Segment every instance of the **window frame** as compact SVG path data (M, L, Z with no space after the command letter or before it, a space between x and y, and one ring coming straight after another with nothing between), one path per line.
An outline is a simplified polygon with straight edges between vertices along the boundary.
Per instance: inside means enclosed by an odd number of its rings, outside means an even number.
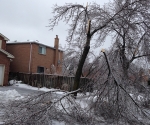
M45 72L45 68L42 66L37 66L37 73L39 73L43 74ZM43 68L43 72L39 72L39 68Z
M39 45L38 52L39 54L46 55L46 46ZM40 49L41 49L41 50L40 51Z

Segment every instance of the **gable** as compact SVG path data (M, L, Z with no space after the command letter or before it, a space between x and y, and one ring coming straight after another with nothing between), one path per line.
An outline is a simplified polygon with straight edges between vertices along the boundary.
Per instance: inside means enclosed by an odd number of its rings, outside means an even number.
M9 39L7 37L0 33L0 36L4 38L4 40L9 41Z
M14 58L14 56L6 51L2 49L0 49L0 52L4 54L9 58Z

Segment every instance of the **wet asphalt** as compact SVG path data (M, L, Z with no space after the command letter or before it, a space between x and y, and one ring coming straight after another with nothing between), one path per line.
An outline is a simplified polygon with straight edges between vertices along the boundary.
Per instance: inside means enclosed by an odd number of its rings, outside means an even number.
M34 90L23 88L18 87L14 85L12 86L0 86L0 91L4 91L13 90L15 89L19 94L23 96L34 95L38 94L43 93L43 91L35 90Z

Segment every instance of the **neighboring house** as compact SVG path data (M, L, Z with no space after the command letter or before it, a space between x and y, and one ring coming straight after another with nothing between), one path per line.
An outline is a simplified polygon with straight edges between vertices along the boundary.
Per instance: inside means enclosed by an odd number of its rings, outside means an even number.
M8 85L8 80L9 72L9 68L11 59L15 58L14 57L14 56L6 51L6 43L9 39L2 34L0 32L0 86L3 86Z
M56 74L61 74L62 67L61 64L63 53L63 51L59 49L58 50L59 44L59 39L57 35L54 41L54 47L52 47L42 44L37 41L33 41L19 42L16 41L14 42L7 43L7 51L11 53L15 56L15 58L11 64L10 67L10 72L14 72L31 73L40 73L51 74L58 73Z

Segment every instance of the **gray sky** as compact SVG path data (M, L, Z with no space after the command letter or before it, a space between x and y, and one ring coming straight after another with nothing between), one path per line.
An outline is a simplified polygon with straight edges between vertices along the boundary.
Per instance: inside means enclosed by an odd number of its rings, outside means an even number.
M86 5L88 1L89 2L93 2L93 0L92 1L80 0L66 0L68 1L60 0L0 0L1 7L0 8L0 33L1 33L10 39L10 41L14 41L15 40L20 41L33 40L37 40L41 43L51 46L53 46L55 36L58 35L60 40L60 44L63 46L66 44L65 39L67 35L67 29L65 25L61 23L52 31L50 31L48 27L47 28L49 22L48 20L53 16L51 12L52 12L52 8L54 4L63 5L66 3L77 3ZM110 0L94 0L94 2L96 2L101 5L108 2Z

